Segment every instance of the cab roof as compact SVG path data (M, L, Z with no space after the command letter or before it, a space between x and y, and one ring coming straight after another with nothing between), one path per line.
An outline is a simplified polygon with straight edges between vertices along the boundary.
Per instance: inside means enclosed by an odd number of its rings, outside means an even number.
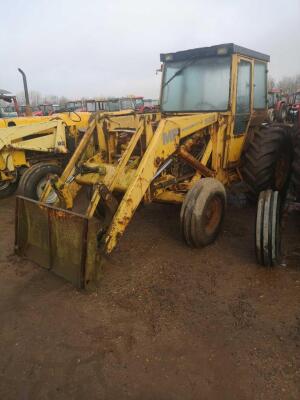
M239 46L233 43L226 43L228 44L223 44L207 47L198 48L171 53L160 54L160 58L161 62L174 61L182 61L197 58L209 57L218 56L225 56L234 54L238 54L257 59L262 61L269 62L270 60L270 56L241 46Z

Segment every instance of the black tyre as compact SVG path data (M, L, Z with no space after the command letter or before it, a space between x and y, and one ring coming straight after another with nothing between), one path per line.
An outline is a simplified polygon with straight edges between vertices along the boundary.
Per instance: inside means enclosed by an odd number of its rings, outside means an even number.
M279 126L270 126L268 127L261 127L254 132L252 139L247 145L244 150L241 159L241 173L244 180L246 182L255 198L258 196L261 191L269 189L276 190L283 192L286 190L290 176L292 159L292 143L290 133L285 127Z
M274 266L280 264L281 258L281 205L279 193L278 191L267 190L260 193L257 206L255 236L255 246L257 262L264 266Z
M295 192L298 201L300 198L300 130L299 130L295 140L294 147L294 151L292 169L292 180Z
M61 175L62 169L59 165L55 164L45 163L39 163L32 166L25 171L20 180L18 194L27 197L37 200L39 199L45 187L47 182L51 175ZM46 202L47 204L53 204L57 200L57 196L55 192L51 191Z
M13 194L17 190L18 186L18 180L14 181L1 181L0 184L0 199L6 198L7 197Z
M212 178L204 178L200 180L190 189L185 198L181 208L180 219L182 235L187 244L193 247L203 247L213 242L217 236L221 228L225 211L226 203L226 193L223 184L217 180Z

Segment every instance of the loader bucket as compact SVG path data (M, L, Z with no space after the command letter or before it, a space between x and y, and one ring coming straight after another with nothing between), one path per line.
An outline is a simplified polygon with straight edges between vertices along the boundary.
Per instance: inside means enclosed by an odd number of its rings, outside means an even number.
M94 289L98 284L101 278L101 265L100 252L97 245L97 232L100 227L100 222L95 219L89 219L79 214L58 208L27 198L17 195L16 202L15 249L15 252L19 255L27 258L72 283L75 287L83 289Z

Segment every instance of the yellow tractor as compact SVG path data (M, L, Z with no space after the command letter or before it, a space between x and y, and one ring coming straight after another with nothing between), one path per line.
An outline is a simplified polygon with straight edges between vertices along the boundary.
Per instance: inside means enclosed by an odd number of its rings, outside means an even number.
M21 176L32 167L41 163L47 164L52 172L58 173L62 172L62 166L66 165L67 160L79 141L78 129L83 129L87 127L90 113L67 113L63 114L57 114L47 117L29 117L10 119L5 120L6 127L0 128L0 199L8 196L16 191Z
M283 190L286 184L287 177L282 173L282 165L290 166L290 154L289 139L285 129L279 126L275 128L262 123L267 120L267 66L269 56L232 44L225 44L216 46L162 54L161 114L139 115L135 128L129 128L123 124L112 124L109 117L102 113L95 114L79 145L74 152L61 176L55 175L49 179L39 201L17 196L16 225L16 251L71 282L78 288L92 289L99 284L103 262L116 246L140 203L159 202L181 204L180 221L182 235L187 244L194 247L202 247L213 242L221 228L226 205L226 191L239 183L255 198L261 190L269 188ZM80 191L86 191L89 198L84 210L81 201ZM97 144L97 150L90 158L86 150L91 143ZM49 198L55 198L55 202L49 205Z

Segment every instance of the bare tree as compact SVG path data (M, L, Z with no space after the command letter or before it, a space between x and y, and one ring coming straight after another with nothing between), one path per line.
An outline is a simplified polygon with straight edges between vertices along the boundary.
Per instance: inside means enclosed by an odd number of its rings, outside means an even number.
M268 90L271 90L276 87L276 83L275 79L271 76L269 76L268 79Z
M282 89L285 92L289 93L293 93L300 89L300 74L297 75L292 77L283 77L278 83L278 87Z
M66 96L61 96L58 101L59 106L60 105L63 105L69 101L69 98L65 97Z

